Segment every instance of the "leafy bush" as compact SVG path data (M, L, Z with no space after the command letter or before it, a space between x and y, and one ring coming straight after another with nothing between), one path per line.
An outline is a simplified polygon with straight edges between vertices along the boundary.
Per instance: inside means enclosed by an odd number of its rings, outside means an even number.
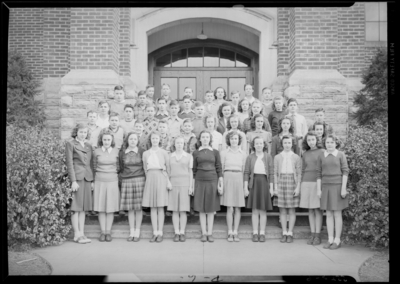
M370 65L363 73L362 78L362 82L366 86L354 97L354 106L359 108L351 115L357 121L359 125L365 125L370 123L375 119L387 121L387 114L388 110L387 97L388 93L387 88L387 49L379 48Z
M37 126L26 129L8 125L6 132L7 178L7 226L9 247L24 243L42 246L57 244L64 241L71 228L68 216L69 212L66 206L71 195L69 187L70 182L67 176L65 161L65 146L50 131Z
M7 93L7 123L23 127L27 127L37 125L43 125L45 118L44 110L41 106L39 101L35 100L35 96L39 95L40 82L34 78L32 72L29 70L25 61L21 54L16 51L10 51L8 54Z
M388 127L386 123L376 120L371 125L363 126L350 126L348 139L344 149L346 154L350 170L348 182L349 198L349 208L343 211L344 219L346 223L345 238L348 242L362 241L373 247L383 246L388 248L389 242L389 204L388 197L389 193L388 170Z

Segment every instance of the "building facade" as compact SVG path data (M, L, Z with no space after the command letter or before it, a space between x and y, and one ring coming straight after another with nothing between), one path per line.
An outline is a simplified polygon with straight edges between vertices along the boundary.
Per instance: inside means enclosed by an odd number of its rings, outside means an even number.
M295 8L15 8L10 11L9 48L18 50L25 56L36 77L43 82L42 94L39 99L44 103L47 117L47 126L64 139L70 137L70 132L76 122L85 122L87 110L96 109L99 100L112 99L114 86L120 84L124 86L127 99L133 101L138 91L150 84L155 86L155 97L160 96L161 83L168 83L171 87L171 96L180 99L186 86L193 87L197 100L202 100L206 90L222 86L229 92L237 90L244 94L243 87L245 83L255 84L254 96L258 97L264 87L272 87L273 93L297 98L299 105L299 113L304 115L310 124L313 119L315 109L322 107L326 110L326 119L341 138L346 139L353 94L362 88L361 79L362 70L368 66L376 48L387 44L386 3L369 3L357 2L352 7L312 8L301 7ZM207 39L198 39L199 34L205 35Z

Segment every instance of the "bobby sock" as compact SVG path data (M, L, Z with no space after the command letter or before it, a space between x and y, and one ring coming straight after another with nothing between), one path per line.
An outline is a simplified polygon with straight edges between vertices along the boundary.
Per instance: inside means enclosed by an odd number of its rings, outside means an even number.
M181 236L182 235L186 234L185 233L185 232L182 228L180 231Z
M236 230L234 230L233 233L233 235L238 235L238 231Z
M257 235L258 234L258 230L253 230L253 235Z
M128 236L133 237L135 236L135 229L134 228L130 228L130 235Z
M163 231L158 231L158 235L163 236Z
M260 230L260 235L265 235L265 231L264 230Z
M340 242L340 238L335 238L333 242L335 242L338 246Z
M333 236L329 236L328 238L328 242L332 244L334 240L334 237Z
M285 230L283 230L283 235L286 235L287 237L288 233L286 230Z
M179 235L180 233L179 229L176 229L175 232L175 234Z
M232 230L228 230L228 235L232 235L233 234Z
M158 231L154 230L156 231L153 231L153 235L157 236L158 235Z
M293 236L293 232L289 231L287 233L288 236Z

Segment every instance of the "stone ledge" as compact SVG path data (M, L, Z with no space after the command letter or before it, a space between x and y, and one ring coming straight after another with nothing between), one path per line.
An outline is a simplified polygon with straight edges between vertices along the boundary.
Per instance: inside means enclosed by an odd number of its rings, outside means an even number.
M61 79L61 84L64 85L121 85L121 81L119 76L116 72L112 70L92 69L76 69L71 71Z
M288 86L301 85L327 85L331 86L346 85L346 78L336 70L295 70L288 78Z

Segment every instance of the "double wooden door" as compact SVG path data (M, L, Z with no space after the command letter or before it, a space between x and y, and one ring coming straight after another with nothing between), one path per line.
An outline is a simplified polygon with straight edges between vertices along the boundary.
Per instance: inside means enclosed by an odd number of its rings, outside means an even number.
M170 98L181 100L184 94L184 89L187 87L193 88L195 99L204 102L205 91L210 90L214 91L218 87L223 87L227 92L227 99L229 99L231 91L239 91L243 97L244 91L244 84L249 83L253 84L253 68L227 68L223 70L214 70L207 68L174 68L174 71L169 68L156 68L154 71L154 84L156 91L155 97L158 98L162 94L160 92L162 84L167 83L171 89Z

